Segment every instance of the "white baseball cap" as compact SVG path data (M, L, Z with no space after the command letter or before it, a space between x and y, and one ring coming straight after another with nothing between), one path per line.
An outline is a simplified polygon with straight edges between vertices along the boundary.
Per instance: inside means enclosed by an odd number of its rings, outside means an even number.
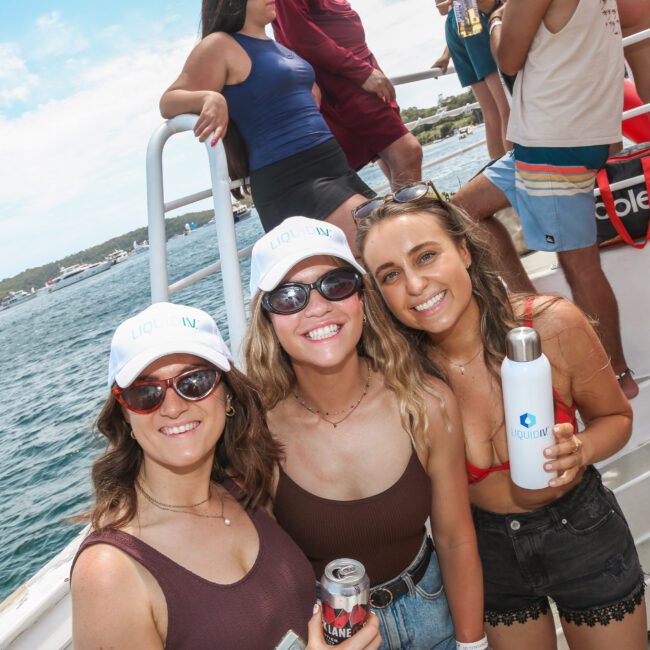
M313 256L321 255L332 256L342 259L363 274L365 270L355 259L343 231L337 226L327 222L300 216L294 216L286 219L258 240L253 247L250 276L250 290L252 298L258 291L269 291L277 287L286 274L299 262Z
M195 355L211 363L226 372L230 370L230 351L225 343L213 318L203 311L198 309L166 302L154 304L119 325L115 332L111 343L108 378L109 390L114 382L121 388L128 387L149 364L165 356L180 353Z

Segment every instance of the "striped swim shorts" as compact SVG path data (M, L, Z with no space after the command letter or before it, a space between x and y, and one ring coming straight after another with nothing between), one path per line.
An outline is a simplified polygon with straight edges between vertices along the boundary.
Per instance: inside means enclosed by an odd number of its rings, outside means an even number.
M526 246L532 250L565 251L588 247L596 243L595 202L593 192L596 172L607 162L609 145L564 148L552 147L527 147L515 144L513 150L507 153L484 171L485 177L503 192L520 217Z

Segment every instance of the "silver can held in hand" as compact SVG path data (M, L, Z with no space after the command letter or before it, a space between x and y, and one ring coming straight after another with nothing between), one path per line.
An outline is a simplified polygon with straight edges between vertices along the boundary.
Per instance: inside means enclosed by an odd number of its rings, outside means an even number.
M365 624L369 607L369 580L363 564L353 559L343 558L328 563L320 580L324 637L328 645L336 645L351 637Z

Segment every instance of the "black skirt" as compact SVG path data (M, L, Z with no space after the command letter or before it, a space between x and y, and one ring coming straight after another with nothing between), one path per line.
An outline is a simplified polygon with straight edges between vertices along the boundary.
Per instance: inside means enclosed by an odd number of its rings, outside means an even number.
M316 146L251 172L250 177L252 196L263 227L266 232L278 225L285 219L292 216L302 216L323 220L354 194L359 194L371 199L376 195L348 165L345 155L334 138Z

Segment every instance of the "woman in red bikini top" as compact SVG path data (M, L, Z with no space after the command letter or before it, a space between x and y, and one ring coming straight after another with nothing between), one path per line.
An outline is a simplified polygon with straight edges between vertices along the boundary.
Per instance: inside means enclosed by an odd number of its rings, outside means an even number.
M631 534L613 494L603 487L599 473L592 465L621 449L631 434L631 411L597 335L584 315L567 300L545 296L509 296L477 226L465 212L448 203L425 196L402 204L387 198L364 219L357 219L359 249L369 272L401 329L407 331L422 360L430 361L430 370L445 377L460 405L474 518L484 578L485 623L490 646L497 650L526 647L533 650L557 646L549 598L555 602L570 648L593 649L606 647L645 648L644 578ZM556 421L547 454L548 488L524 491L510 480L500 373L507 331L519 325L533 325L540 334L543 350L552 367ZM575 409L586 426L577 432Z
M494 271L489 251L468 215L449 204L425 197L409 203L387 202L358 224L363 259L395 318L410 330L414 344L432 364L432 369L445 377L459 401L464 428L470 496L474 505L499 514L530 510L556 500L580 482L586 466L609 456L624 446L631 432L630 407L619 388L599 339L584 315L567 300L541 296L528 299L510 295ZM555 439L548 453L549 488L534 491L520 490L510 481L499 368L505 353L505 334L513 327L533 324L541 336L543 350L552 365L556 416ZM584 432L577 433L575 414L576 406L588 425Z

